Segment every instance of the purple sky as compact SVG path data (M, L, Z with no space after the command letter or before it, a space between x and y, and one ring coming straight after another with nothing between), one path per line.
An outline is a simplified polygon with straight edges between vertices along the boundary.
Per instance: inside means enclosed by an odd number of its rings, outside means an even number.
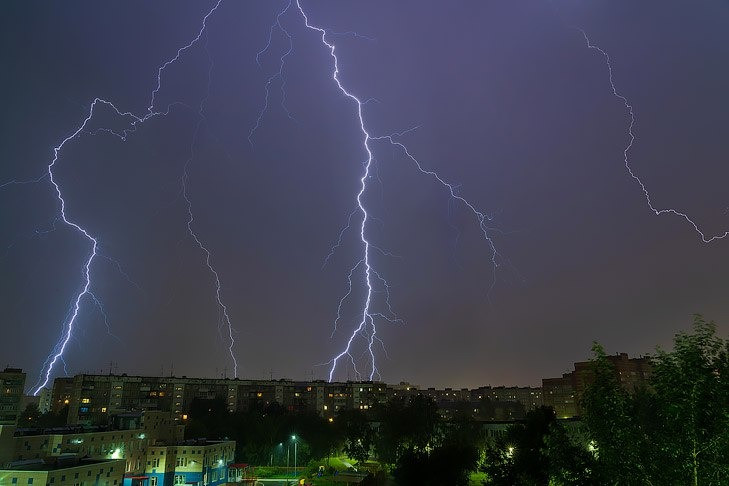
M422 164L458 187L459 194L493 216L493 240L503 257L490 298L486 298L493 274L490 251L468 211L386 142L373 142L375 175L364 198L374 220L367 229L371 242L399 256L374 255L373 264L391 285L391 304L404 324L377 324L389 356L378 350L378 365L385 381L436 386L535 384L588 357L592 340L601 341L609 352L648 353L688 326L695 311L717 321L722 334L729 330L729 238L705 245L687 222L669 215L655 216L622 164L629 120L625 107L612 94L605 62L571 26L581 26L612 58L616 86L632 103L637 118L631 164L646 184L657 208L674 207L689 213L708 235L729 229L729 92L729 6L726 2L630 1L425 2L345 1L304 1L311 22L337 32L355 31L365 37L335 35L343 84L366 103L364 114L368 129L377 136L419 126L402 139ZM224 2L208 23L207 47L214 64L206 117L190 168L188 189L195 216L194 229L212 252L236 335L241 378L325 378L329 369L318 365L338 353L356 321L361 295L356 286L337 333L330 339L338 301L347 289L347 271L359 259L358 218L327 266L321 265L354 206L365 157L354 106L331 81L331 58L294 8L280 19L293 38L293 51L285 66L287 116L281 105L280 81L271 84L270 105L251 147L247 138L264 101L264 84L288 45L279 31L258 67L255 54L264 47L272 20L286 2ZM186 232L186 207L180 195L180 179L196 122L194 111L177 107L167 116L148 121L126 143L104 133L82 136L63 150L55 173L66 197L68 214L99 238L102 253L117 260L135 287L106 259L97 259L92 270L94 294L104 302L112 337L94 303L85 299L65 358L69 373L108 370L111 360L125 373L213 376L232 371L211 278L203 254ZM101 96L136 114L145 110L158 66L194 37L211 2L134 1L10 2L0 7L3 113L0 134L0 182L42 176L55 146L82 122L94 97ZM71 302L82 283L81 268L90 246L76 232L56 221L58 206L49 182L0 188L0 363L24 367L33 381L59 335ZM201 43L165 71L158 102L197 105L204 95L209 62ZM118 126L119 120L99 112L92 128ZM355 377L345 366L336 378Z

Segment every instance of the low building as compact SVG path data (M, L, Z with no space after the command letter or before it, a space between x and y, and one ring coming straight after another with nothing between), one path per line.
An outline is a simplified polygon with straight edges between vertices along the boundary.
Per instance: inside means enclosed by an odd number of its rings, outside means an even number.
M128 475L124 481L124 486L166 486L173 485L216 486L228 483L229 468L233 463L235 452L235 441L210 441L202 439L185 441L172 445L158 445L147 448L146 464L143 474Z
M54 458L50 460L28 461L14 465L7 469L0 469L0 485L6 486L24 486L28 485L39 486L113 486L122 484L124 472L123 460L96 460L80 459L76 457L68 458Z

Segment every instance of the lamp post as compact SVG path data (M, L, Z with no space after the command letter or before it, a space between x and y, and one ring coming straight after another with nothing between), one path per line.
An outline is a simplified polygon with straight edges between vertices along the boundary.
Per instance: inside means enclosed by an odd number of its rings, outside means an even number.
M292 435L292 439L294 442L294 448L295 452L294 457L294 472L296 476L297 468L297 439L296 435Z

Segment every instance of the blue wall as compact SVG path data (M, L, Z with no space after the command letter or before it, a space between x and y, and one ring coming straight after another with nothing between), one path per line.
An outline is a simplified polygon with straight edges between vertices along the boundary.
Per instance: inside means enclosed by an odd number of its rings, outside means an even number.
M157 481L158 486L174 486L174 475L185 475L185 483L198 483L202 484L203 478L203 472L170 472L166 474L162 473L146 473L143 475L150 477L157 477ZM218 480L209 482L207 486L218 486L227 482L228 476L228 464L215 468L206 468L208 479L212 478L212 470L217 469L220 476ZM131 478L124 478L123 482L123 486L132 486L132 482ZM147 480L142 483L142 486L149 486L151 481ZM138 480L134 486L140 484Z

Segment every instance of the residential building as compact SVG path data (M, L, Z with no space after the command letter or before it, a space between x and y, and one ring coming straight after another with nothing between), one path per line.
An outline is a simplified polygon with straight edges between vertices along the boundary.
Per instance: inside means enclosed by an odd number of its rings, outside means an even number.
M21 369L13 368L5 368L0 374L0 425L15 425L22 410L21 406L24 395L24 390L26 375Z
M594 378L591 361L574 362L574 370L568 373L564 373L561 378L546 378L542 380L543 403L554 408L558 417L570 417L579 416L580 412L579 398ZM608 361L613 365L618 382L624 387L631 392L641 385L646 383L650 379L652 368L650 358L646 357L631 358L625 353L619 353L607 356Z
M124 469L122 460L100 460L80 459L76 457L69 458L57 458L47 461L38 460L17 464L5 469L0 469L0 486L24 486L28 485L39 486L113 486L122 484Z

